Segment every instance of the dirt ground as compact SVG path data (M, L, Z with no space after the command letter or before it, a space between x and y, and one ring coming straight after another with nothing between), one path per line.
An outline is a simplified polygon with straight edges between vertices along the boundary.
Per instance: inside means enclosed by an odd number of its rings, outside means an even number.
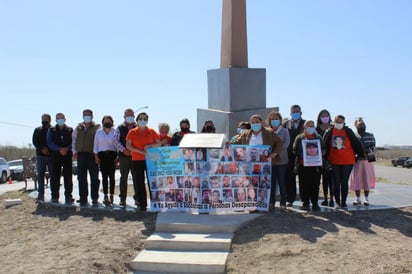
M253 221L236 233L227 263L227 273L412 273L412 207L403 209L377 210L370 211L303 214L293 212L279 213L267 213ZM126 273L130 271L128 264L143 248L145 239L154 231L156 214L148 212L109 211L88 209L50 207L38 204L24 192L18 191L0 196L1 201L7 198L22 198L23 204L5 208L2 202L0 206L0 227L1 273Z

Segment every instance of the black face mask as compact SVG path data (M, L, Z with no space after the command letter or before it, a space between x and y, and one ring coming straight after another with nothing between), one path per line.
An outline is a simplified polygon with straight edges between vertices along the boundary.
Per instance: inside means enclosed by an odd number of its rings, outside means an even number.
M45 127L49 126L50 122L48 121L42 121L42 126Z
M186 133L190 132L189 131L189 128L181 128L181 132Z
M357 132L360 134L362 134L366 132L366 126L358 126L357 128Z
M205 127L206 132L212 133L214 131L214 127L210 125L209 125Z
M114 125L111 123L104 123L103 126L105 128L110 128Z

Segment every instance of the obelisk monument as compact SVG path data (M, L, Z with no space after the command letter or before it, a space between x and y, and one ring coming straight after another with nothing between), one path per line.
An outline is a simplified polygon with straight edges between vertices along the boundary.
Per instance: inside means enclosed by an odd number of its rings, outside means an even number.
M279 108L266 108L266 70L263 68L248 68L247 40L246 7L246 0L223 0L222 17L221 60L220 68L216 69L208 70L207 74L208 78L208 109L197 109L197 131L200 132L204 122L211 119L215 124L217 133L225 133L229 138L236 134L238 121L248 121L250 116L254 114L259 114L265 119L268 113L272 110L276 110Z

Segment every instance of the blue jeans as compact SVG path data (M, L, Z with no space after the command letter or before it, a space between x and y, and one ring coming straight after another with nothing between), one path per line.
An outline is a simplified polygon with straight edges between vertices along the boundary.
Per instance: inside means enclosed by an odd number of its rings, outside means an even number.
M332 165L332 172L334 188L335 201L341 206L346 206L346 202L348 194L348 182L353 166L354 165Z
M100 182L98 178L98 174L99 172L98 167L95 161L94 155L93 153L79 152L77 159L77 172L78 172L77 176L79 185L79 189L80 203L87 203L88 195L88 188L87 171L90 175L91 185L91 195L92 201L97 201L99 196L99 188Z
M50 176L51 175L52 169L52 164L51 157L49 156L41 155L37 155L36 158L37 179L38 181L38 198L40 199L44 199L44 194L45 176L45 172L48 171Z
M285 206L286 202L286 176L287 168L288 168L287 164L283 164L285 165L272 165L271 189L270 204L275 204L276 198L276 183L277 183L279 187L280 197L280 204Z

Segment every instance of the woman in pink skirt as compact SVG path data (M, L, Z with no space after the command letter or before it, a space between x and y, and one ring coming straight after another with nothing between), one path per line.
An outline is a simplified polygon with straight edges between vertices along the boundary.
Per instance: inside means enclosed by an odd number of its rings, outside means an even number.
M368 198L370 190L374 188L376 180L374 166L372 162L376 161L375 160L374 149L375 151L376 142L373 134L366 131L366 124L362 118L358 118L355 122L355 126L357 130L357 136L360 140L363 146L364 150L364 155L358 155L357 160L352 171L350 178L350 190L355 191L356 197L352 205L360 205L362 204L360 196L362 189L364 192L364 198L363 205L368 206L369 204L369 200Z

